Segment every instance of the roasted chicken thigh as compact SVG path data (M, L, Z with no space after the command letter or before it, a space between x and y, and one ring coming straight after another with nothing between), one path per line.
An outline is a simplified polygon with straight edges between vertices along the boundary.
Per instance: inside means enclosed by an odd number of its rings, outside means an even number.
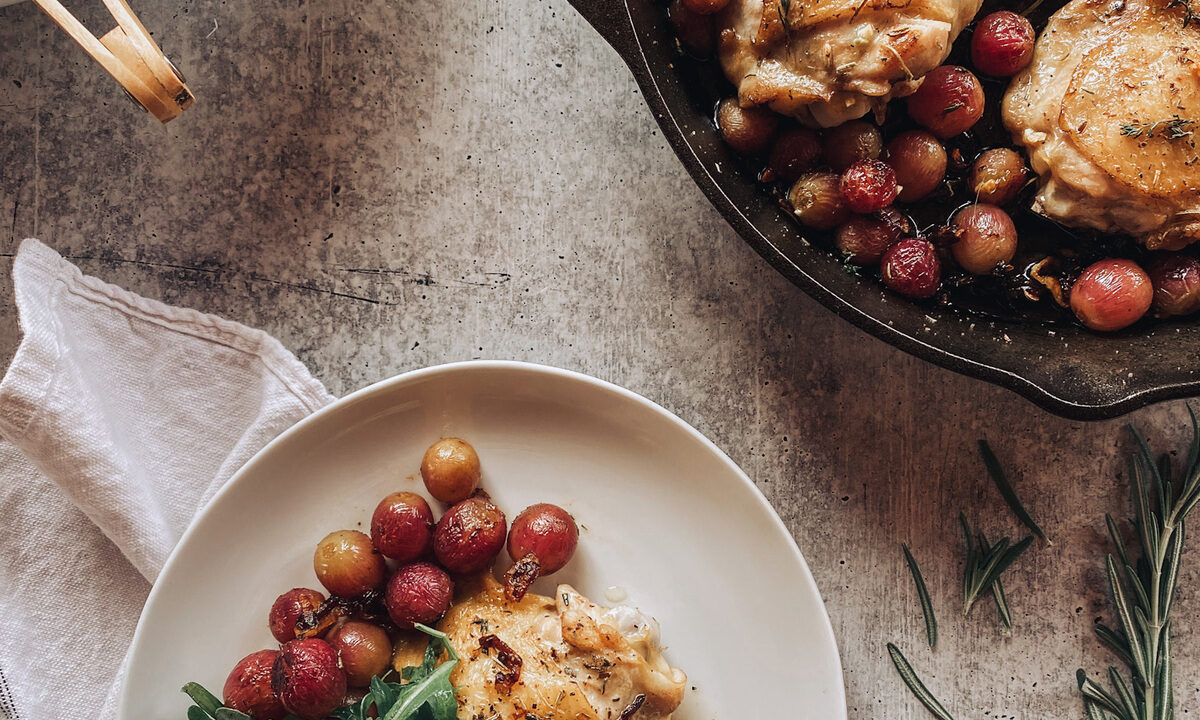
M719 56L727 77L737 86L741 105L768 105L775 111L823 126L833 126L862 116L869 111L881 111L890 99L914 93L925 73L944 62L956 37L978 11L982 0L732 0L719 18Z
M1200 22L1185 23L1185 6L1165 0L1073 0L1053 15L1038 41L1031 65L1013 80L1003 102L1003 120L1017 142L1027 147L1033 169L1042 177L1032 209L1066 225L1134 235L1152 249L1178 249L1200 238L1200 158L1196 135L1200 128Z

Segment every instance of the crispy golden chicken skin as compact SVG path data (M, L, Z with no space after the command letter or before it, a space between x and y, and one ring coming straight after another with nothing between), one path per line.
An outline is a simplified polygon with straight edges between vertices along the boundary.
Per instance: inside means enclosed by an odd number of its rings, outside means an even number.
M833 126L860 117L873 109L879 113L890 99L914 93L926 73L944 62L956 37L977 12L983 0L732 0L719 17L719 56L727 78L737 86L741 105L768 105L775 111L823 126Z
M1033 209L1063 224L1134 235L1151 248L1177 249L1200 238L1200 163L1196 135L1200 127L1200 22L1184 26L1184 7L1168 8L1169 0L1073 0L1053 15L1038 41L1031 66L1013 79L1003 102L1003 120L1017 142L1027 147L1033 169L1042 177Z
M506 600L502 586L487 572L462 584L455 602L439 624L461 656L461 662L450 677L458 692L459 717L468 720L619 720L623 715L638 720L668 720L683 698L687 675L668 664L661 654L657 622L631 607L599 607L567 585L559 585L554 599L529 592L519 603ZM404 658L403 663L412 664L412 658Z

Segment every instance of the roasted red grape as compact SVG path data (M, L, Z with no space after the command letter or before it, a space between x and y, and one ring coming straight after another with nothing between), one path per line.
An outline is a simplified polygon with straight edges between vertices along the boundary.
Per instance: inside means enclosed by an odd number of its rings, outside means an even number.
M993 205L985 204L973 204L955 213L951 223L959 238L950 248L956 262L967 272L977 275L989 274L999 266L1012 261L1017 245L1017 231L1011 219L1005 211Z
M264 650L249 654L237 663L226 680L223 690L223 705L251 716L256 720L281 720L287 713L278 695L272 687L272 669L279 652L274 650Z
M851 215L843 200L839 189L840 177L832 173L819 172L805 175L794 183L788 193L788 200L793 209L793 213L802 224L812 228L826 230L837 226Z
M290 641L284 645L274 663L271 675L272 686L286 709L303 720L322 720L340 705L347 689L346 676L340 666L337 651L323 639L310 638Z
M895 171L896 181L900 188L896 199L906 204L921 199L938 187L943 181L947 167L947 154L942 144L929 132L922 130L910 130L897 136L887 145L886 162Z
M473 497L456 504L446 512L436 525L434 533L434 553L441 565L451 572L462 574L474 573L490 566L504 545L507 528L507 523L503 512L493 504L481 498Z
M745 154L757 154L763 152L771 145L780 117L767 107L759 106L741 107L737 98L727 98L719 103L716 116L719 130L725 142L737 152Z
M713 15L704 15L693 12L680 0L673 0L668 9L668 16L676 31L677 37L682 48L686 51L699 58L706 58L712 55L716 44L716 27Z
M297 638L296 629L297 620L306 616L314 617L317 610L325 600L325 596L318 591L305 588L295 588L280 595L273 604L269 614L269 624L272 634L278 642L284 643Z
M996 205L1003 205L1013 200L1027 182L1029 175L1023 159L1016 151L1006 148L998 148L985 151L974 161L969 178L969 188L975 195L978 202Z
M372 677L381 675L389 668L392 655L392 643L386 632L377 625L359 621L349 621L334 628L325 639L338 653L348 684L353 687L367 687Z
M1106 259L1093 264L1084 270L1070 290L1070 306L1079 320L1090 329L1107 332L1122 329L1139 320L1149 309L1152 303L1154 292L1150 278L1135 262L1125 259Z
M851 218L838 228L835 240L837 246L847 261L859 265L872 265L878 263L886 249L899 240L904 230L904 225L892 219L873 216L856 216Z
M514 520L508 536L507 548L511 557L516 560L531 552L537 556L543 576L556 572L566 565L574 554L578 540L578 528L572 516L559 506L547 503L539 503L526 508Z
M421 465L421 474L425 485L432 496L442 502L450 504L460 501L470 496L478 486L481 475L481 467L479 458L473 447L465 441L457 438L443 438L429 447L424 455Z
M1019 14L1009 11L998 11L987 15L977 24L971 39L971 59L975 68L984 74L996 77L1011 77L1025 68L1031 61L1035 46L1036 34L1029 20Z
M856 162L878 159L883 147L881 131L874 125L861 119L848 122L825 131L825 156L829 166L838 172L843 172Z
M1162 317L1191 314L1200 309L1200 261L1190 256L1173 253L1165 253L1154 258L1146 269L1154 289L1153 301L1152 305L1156 315Z
M416 622L431 624L439 619L448 609L452 600L454 587L452 580L444 570L428 562L419 562L400 567L388 582L385 601L390 619L400 628L412 628Z
M430 549L434 522L431 510L424 498L411 492L396 492L385 497L374 510L371 522L371 540L376 549L386 557L405 563L413 561Z
M779 177L790 182L796 180L815 167L820 160L822 152L822 146L820 140L815 132L806 128L793 128L780 134L770 150L768 166Z
M907 99L907 106L910 117L938 137L943 139L957 135L971 128L982 117L985 101L984 92L978 79L968 70L958 66L945 65L935 68L926 75L919 89Z
M318 545L314 553L314 570L319 581L332 594L347 597L354 597L383 584L386 566L383 556L374 548L369 537L361 532L353 530L341 530L328 534Z
M888 164L877 160L867 160L854 163L842 174L839 187L842 198L848 208L853 212L864 214L878 211L891 204L898 194L898 190L895 172Z
M884 254L881 260L881 274L884 284L894 291L911 298L929 298L935 293L940 283L941 275L941 264L936 250L930 242L922 238L909 237L901 240L889 248Z

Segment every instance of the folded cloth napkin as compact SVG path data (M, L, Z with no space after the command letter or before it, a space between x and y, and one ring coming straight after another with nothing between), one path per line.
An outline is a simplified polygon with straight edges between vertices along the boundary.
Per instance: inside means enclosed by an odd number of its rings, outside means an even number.
M0 707L0 719L113 717L121 666L147 593L175 544L196 513L246 460L280 432L333 399L290 352L263 332L199 312L166 306L87 276L40 242L25 240L14 260L13 277L23 339L0 386Z

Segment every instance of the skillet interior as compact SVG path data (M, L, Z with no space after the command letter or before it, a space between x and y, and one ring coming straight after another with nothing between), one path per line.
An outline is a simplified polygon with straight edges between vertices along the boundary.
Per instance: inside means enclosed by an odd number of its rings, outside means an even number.
M679 61L672 29L658 0L569 0L614 48L632 71L666 138L706 196L747 242L774 267L833 312L888 343L938 365L1012 389L1053 413L1076 419L1101 419L1120 415L1156 401L1200 394L1200 379L1193 360L1200 348L1200 322L1180 318L1109 335L1094 334L1078 326L990 320L946 309L921 307L889 292L872 280L851 275L823 249L810 245L773 200L748 173L738 171L739 162L720 139L711 120L716 80L692 63Z

